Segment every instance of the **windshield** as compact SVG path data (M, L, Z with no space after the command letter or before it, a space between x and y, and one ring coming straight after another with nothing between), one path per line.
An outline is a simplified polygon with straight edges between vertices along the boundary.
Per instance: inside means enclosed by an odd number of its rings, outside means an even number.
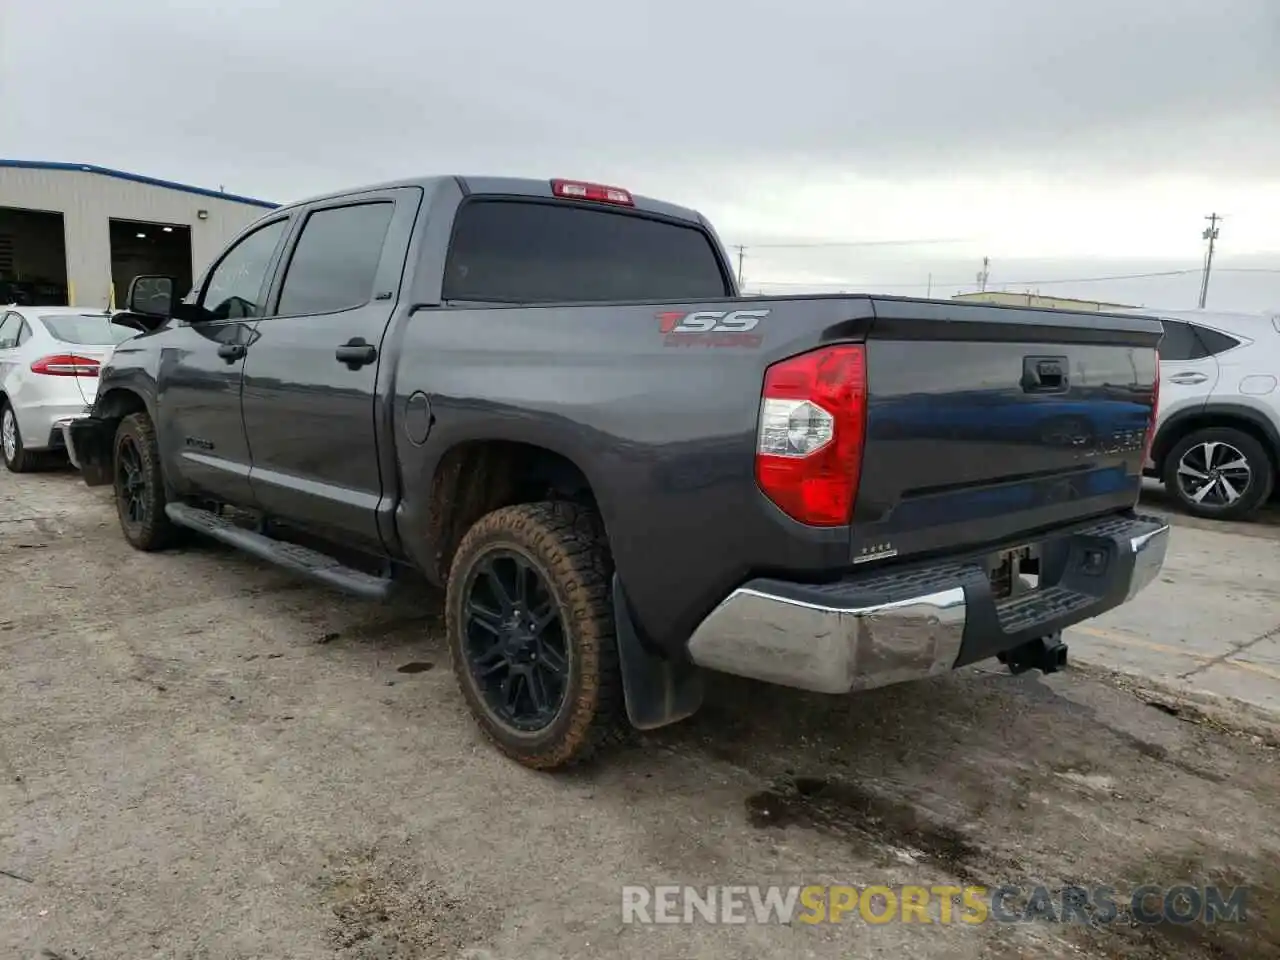
M64 314L62 315L41 315L40 319L54 338L65 343L85 345L116 345L137 334L137 330L112 323L107 315L84 315Z

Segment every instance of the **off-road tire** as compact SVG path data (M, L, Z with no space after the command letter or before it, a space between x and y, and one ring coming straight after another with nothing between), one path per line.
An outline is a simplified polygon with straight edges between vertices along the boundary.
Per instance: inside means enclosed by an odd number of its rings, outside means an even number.
M1274 485L1277 466L1262 443L1246 432L1230 427L1209 427L1193 431L1174 444L1164 459L1161 478L1167 492L1182 510L1194 516L1225 521L1247 519L1257 512L1270 496ZM1185 496L1177 478L1178 464L1187 451L1203 443L1216 441L1230 444L1242 453L1249 466L1250 480L1243 494L1233 503L1224 507L1211 506L1196 502Z
M27 450L24 446L20 428L8 400L0 401L0 423L3 423L3 418L7 416L13 416L13 424L15 439L15 453L11 459L0 444L0 457L4 460L6 468L12 473L27 473L39 468L44 460L35 452Z
M113 444L112 470L115 501L122 532L127 542L136 549L147 552L158 551L173 545L181 539L182 529L173 524L165 512L166 497L162 469L154 427L147 413L139 412L125 417L118 426ZM122 451L130 443L137 452L145 484L146 517L140 522L134 523L127 514L127 499L123 493L120 466Z
M616 738L623 728L624 703L611 594L612 564L603 527L595 511L569 502L540 502L504 507L483 516L463 537L452 561L446 596L446 624L448 643L454 673L465 701L482 730L502 752L529 768L546 770L566 767L588 759L600 746ZM463 645L465 586L473 569L494 551L514 551L532 563L545 580L559 608L570 666L566 694L557 716L545 728L532 732L518 731L493 714L474 678Z

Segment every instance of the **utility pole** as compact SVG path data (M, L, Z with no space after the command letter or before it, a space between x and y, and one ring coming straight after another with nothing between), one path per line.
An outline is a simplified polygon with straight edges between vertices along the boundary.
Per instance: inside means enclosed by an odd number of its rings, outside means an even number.
M1203 309L1206 305L1210 276L1216 241L1219 235L1218 223L1225 218L1215 212L1203 218L1209 222L1209 226L1202 232L1202 239L1208 240L1208 245L1203 273L1202 282L1199 298L1199 308Z
M979 292L985 292L989 278L989 257L984 256L982 263L982 269L977 275L977 279Z
M743 268L745 253L745 245L736 245L737 255L737 284L741 293L744 273Z

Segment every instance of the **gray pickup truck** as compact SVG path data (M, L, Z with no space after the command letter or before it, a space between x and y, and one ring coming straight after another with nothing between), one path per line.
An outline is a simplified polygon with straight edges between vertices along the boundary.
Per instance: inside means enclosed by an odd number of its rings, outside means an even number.
M924 677L997 656L1014 671L1063 665L1062 629L1125 602L1155 577L1166 555L1167 524L1134 512L1157 404L1158 320L863 295L740 298L722 245L698 213L593 183L442 176L343 192L276 209L243 231L181 300L168 277L136 277L123 318L146 331L120 345L104 368L92 415L67 425L68 448L88 484L113 484L123 535L138 550L159 550L192 530L368 599L428 581L445 588L447 640L462 694L480 725L504 752L532 767L557 768L583 757L626 720L645 729L684 719L700 706L706 669L834 695Z

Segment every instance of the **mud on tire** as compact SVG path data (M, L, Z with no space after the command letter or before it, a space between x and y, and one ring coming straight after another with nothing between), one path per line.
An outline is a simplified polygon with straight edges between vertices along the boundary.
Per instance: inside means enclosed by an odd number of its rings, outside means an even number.
M147 413L135 413L124 418L118 426L113 445L112 466L116 507L125 539L135 548L144 551L157 551L172 545L180 538L180 530L165 515L166 496L154 427Z
M542 502L504 507L482 517L463 537L451 565L446 598L446 627L454 674L470 711L489 738L508 756L533 769L556 769L580 762L620 731L624 706L611 596L612 566L602 525L592 509L568 502ZM552 683L559 653L563 653L566 667L554 708L548 706L527 722L507 702L535 704L534 684L542 684L544 696ZM559 624L529 639L537 622L547 619L553 606ZM522 610L529 620L521 628ZM507 574L523 568L528 574ZM494 587L497 578L506 586Z

